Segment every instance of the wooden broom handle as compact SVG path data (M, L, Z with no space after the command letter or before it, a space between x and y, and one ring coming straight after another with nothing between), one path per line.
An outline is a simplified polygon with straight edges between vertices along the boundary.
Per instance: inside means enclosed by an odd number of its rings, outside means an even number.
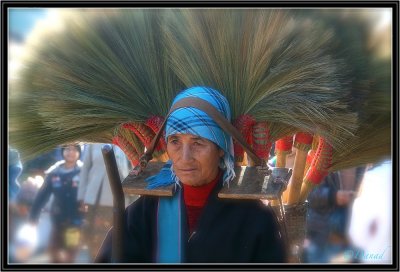
M256 166L262 166L262 160L256 155L252 149L247 143L237 129L217 110L211 104L204 100L199 98L192 97L188 97L180 100L173 105L163 122L162 125L156 135L153 139L149 148L140 159L140 163L141 167L145 168L147 164L152 158L152 154L157 144L168 119L169 115L174 111L179 108L189 107L193 107L203 111L209 115L222 129L230 135L237 141L241 144L244 149L254 162Z

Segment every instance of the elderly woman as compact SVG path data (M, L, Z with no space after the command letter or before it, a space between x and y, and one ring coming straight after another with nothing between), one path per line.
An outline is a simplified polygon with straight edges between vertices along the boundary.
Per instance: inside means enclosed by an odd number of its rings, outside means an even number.
M167 144L167 152L170 159L157 176L150 178L150 183L165 184L177 183L176 192L172 198L143 196L128 207L125 214L126 222L124 237L124 253L123 262L158 263L273 263L286 261L285 252L277 222L272 211L260 201L252 200L241 200L219 199L217 195L224 183L229 183L235 176L232 138L210 117L204 112L193 107L178 108L170 114L167 120L165 137ZM205 100L213 106L230 122L231 116L229 105L225 97L213 89L202 87L193 87L178 94L172 105L185 97L195 97ZM97 257L97 262L111 262L111 230L108 234Z

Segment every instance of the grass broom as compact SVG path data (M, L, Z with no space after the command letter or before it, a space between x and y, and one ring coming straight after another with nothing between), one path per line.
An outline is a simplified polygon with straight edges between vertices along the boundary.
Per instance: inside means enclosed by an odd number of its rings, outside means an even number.
M300 130L320 133L332 139L330 132L334 126L341 131L332 142L343 144L340 139L355 129L355 115L346 110L343 98L346 92L345 86L341 86L340 80L341 62L333 59L323 53L325 47L329 47L330 33L314 29L306 34L304 30L305 24L312 28L312 24L302 21L297 21L290 13L276 10L220 10L182 10L180 16L168 26L168 32L171 62L178 76L186 86L199 85L207 85L222 91L229 101L236 121L246 115L250 115L258 122L269 122L271 140L276 140L286 135Z
M49 42L27 42L26 49L30 53L30 58L23 60L24 67L21 71L19 83L11 82L10 121L13 129L10 133L10 141L26 156L31 157L66 142L80 140L91 142L111 142L114 136L122 137L116 127L129 122L145 122L151 115L164 116L167 112L172 99L182 87L174 72L169 68L166 50L163 39L163 22L169 15L159 10L129 9L75 9L71 11L61 12L63 31L43 33L36 30L32 36L39 40L45 40ZM31 126L26 125L26 120L30 120Z

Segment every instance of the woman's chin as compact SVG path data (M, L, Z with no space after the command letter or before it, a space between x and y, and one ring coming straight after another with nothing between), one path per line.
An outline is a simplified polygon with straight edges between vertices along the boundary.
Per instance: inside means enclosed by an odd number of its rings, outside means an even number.
M194 179L192 175L191 177L185 176L181 176L183 177L179 177L180 180L183 184L196 187L196 186L200 186L203 185L202 181L200 181L196 179Z
M185 179L180 178L180 180L183 184L191 186L199 186L195 184L197 184L196 181Z

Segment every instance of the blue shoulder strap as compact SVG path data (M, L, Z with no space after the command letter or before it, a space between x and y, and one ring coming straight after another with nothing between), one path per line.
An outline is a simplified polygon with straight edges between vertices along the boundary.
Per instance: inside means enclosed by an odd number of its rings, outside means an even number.
M156 257L157 263L181 263L183 259L182 240L182 229L181 198L181 189L178 187L173 197L160 197L159 199L157 215L157 255Z

